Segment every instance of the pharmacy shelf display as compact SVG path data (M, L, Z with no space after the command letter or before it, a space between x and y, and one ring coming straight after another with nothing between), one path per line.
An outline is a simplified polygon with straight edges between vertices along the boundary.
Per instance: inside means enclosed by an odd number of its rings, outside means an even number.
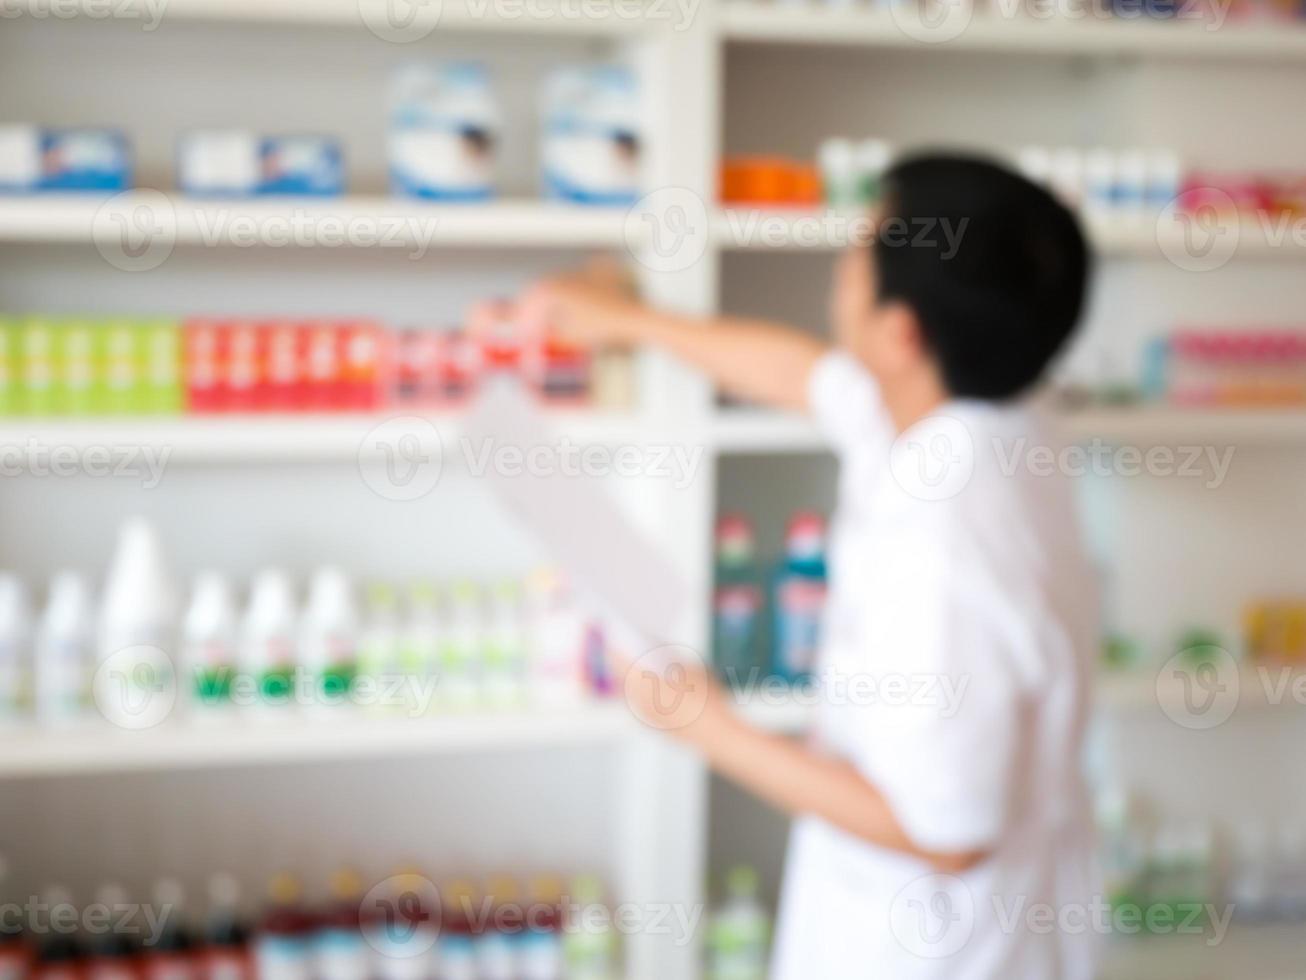
M643 17L514 17L511 4L444 3L440 19L422 36L384 38L383 0L171 0L163 16L180 25L218 22L231 41L285 25L305 28L286 49L283 85L353 48L380 63L425 56L447 31L485 34L469 41L510 61L528 46L592 46L635 69L648 102L645 186L687 189L702 203L716 200L722 97L725 59L736 50L835 46L1003 54L986 66L1065 56L1195 59L1235 71L1306 60L1306 34L1301 26L1110 23L974 22L946 45L917 41L883 13L798 5L703 2L681 30L667 31L652 2ZM397 720L350 717L323 726L308 720L244 727L161 726L149 732L8 732L0 776L43 780L42 792L67 784L78 793L77 810L95 815L97 796L114 792L108 774L133 772L132 790L184 778L188 772L280 766L304 793L317 772L328 804L340 795L324 762L426 758L445 764L474 753L475 767L449 795L446 825L476 833L478 812L460 798L485 798L513 759L567 782L572 760L592 750L621 752L619 770L583 786L567 783L577 810L609 817L610 838L588 844L622 900L702 904L710 862L708 783L703 765L634 721L621 704L597 704L566 714L542 711ZM295 221L324 228L341 217L414 242L427 235L468 281L530 250L530 261L544 266L555 252L594 248L625 251L651 300L697 316L719 310L723 262L768 261L736 254L802 248L830 249L839 243L797 241L800 215L778 215L778 244L737 234L726 212L712 211L707 246L698 262L669 265L627 213L513 200L454 209L374 196L311 202L265 199L217 204L143 191L102 203L63 196L0 199L0 247L34 273L28 283L0 279L0 297L11 286L25 310L95 310L106 282L119 292L102 303L152 313L152 299L171 289L171 309L197 291L232 290L249 310L267 309L264 269L233 260L246 226L284 227L293 240ZM326 485L369 453L367 436L384 417L342 415L312 418L219 416L170 419L7 419L0 423L0 446L91 448L114 443L173 447L179 478L161 493L200 494L204 480L222 480L231 509L205 516L254 540L298 516L297 480ZM626 416L568 413L553 417L556 431L580 442L701 441L709 450L709 473L744 455L775 457L826 450L805 420L771 412L719 409L706 384L662 357L641 358L639 409ZM1062 420L1071 434L1144 444L1185 439L1292 449L1306 445L1306 413L1264 410L1220 412L1141 407L1090 410ZM676 629L693 645L708 645L713 478L677 491L656 480L633 478L620 484L634 513L701 598ZM48 271L115 242L132 217L153 218L164 239L188 256L157 271L106 280L102 262L84 263L95 275L59 279ZM118 520L112 487L89 487L85 498L48 492L50 484L16 475L0 488L50 524L75 525L87 502ZM627 943L624 975L631 980L698 977L700 950L638 935ZM306 295L349 262L366 262L364 243L310 236L285 274ZM116 71L121 65L88 41L92 30L123 33L130 25L45 21L41 56ZM162 76L202 98L206 71L229 67L169 58L170 45L185 40L166 23L140 50ZM1100 249L1155 270L1167 246L1152 226L1093 227ZM1146 674L1104 681L1101 702L1135 715L1171 696ZM775 732L802 733L810 706L784 699L742 708ZM362 519L330 513L370 567L387 568ZM1299 246L1244 234L1237 257L1296 259ZM131 136L160 146L176 136L172 122L150 120ZM203 813L192 813L183 830L202 842L224 836ZM1109 975L1163 977L1173 964L1155 947L1163 962ZM431 508L395 503L419 534ZM462 432L457 417L432 417L447 445ZM360 144L378 135L356 114L347 138ZM68 559L93 569L103 560L90 542ZM385 816L359 823L360 838L385 837ZM54 854L58 842L39 834L33 849ZM1229 950L1230 974L1242 977L1239 954ZM42 793L10 794L38 808ZM251 815L271 804L248 793ZM376 299L363 288L356 301L366 310Z

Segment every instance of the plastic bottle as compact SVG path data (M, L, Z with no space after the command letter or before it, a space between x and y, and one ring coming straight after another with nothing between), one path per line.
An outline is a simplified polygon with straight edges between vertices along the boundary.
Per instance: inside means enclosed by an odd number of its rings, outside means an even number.
M761 571L756 559L754 531L751 522L741 515L725 515L719 520L716 531L715 589L713 601L713 655L716 668L722 679L736 687L749 687L757 682L763 669L761 629L765 602Z
M494 587L491 593L489 607L489 621L484 644L483 685L484 700L490 707L518 707L525 699L526 671L525 635L521 591L516 581L505 580Z
M88 943L87 967L86 972L87 980L138 980L139 976L136 946L128 936L119 934L111 927L91 937ZM108 883L101 886L95 894L94 903L108 910L108 921L111 923L118 918L119 910L127 908L127 895L124 889L116 884Z
M320 917L314 942L315 952L314 980L369 980L371 968L371 951L363 936L360 915L363 892L360 875L349 869L340 869L330 879L331 903Z
M162 931L153 946L146 946L142 972L145 980L197 980L199 973L199 963L195 953L194 943L186 924L184 892L179 882L170 878L161 878L154 885L153 896L155 908L161 915Z
M826 594L826 570L824 552L825 522L818 514L804 512L795 515L790 521L785 538L785 552L776 574L773 589L775 615L773 665L775 675L792 683L801 683L808 679L815 666L820 637L820 626Z
M469 202L489 199L495 192L495 152L501 124L499 110L491 91L488 73L484 67L475 63L457 62L441 64L416 64L402 67L396 75L392 86L388 151L392 186L397 194L440 200Z
M438 680L440 631L441 623L437 588L427 580L412 584L409 595L408 612L399 651L400 668L406 677L411 678L407 699L410 713L424 712L434 705L434 686Z
M823 142L818 149L818 158L826 201L831 208L849 211L855 210L861 206L861 190L857 167L856 153L852 142L843 138L831 138Z
M541 567L527 578L528 673L531 698L538 704L555 707L578 704L584 695L585 653L587 622L577 607L561 571Z
M52 725L66 724L78 718L85 709L92 656L91 635L93 618L90 591L84 578L77 573L66 571L53 576L48 601L37 631L33 669L34 712L41 723Z
M279 569L264 569L257 574L252 585L249 604L242 621L240 632L240 655L241 671L252 681L254 705L261 710L290 703L294 683L296 615L292 584L288 575Z
M84 980L85 970L84 951L78 937L57 931L49 931L40 941L31 975L32 980ZM44 890L42 899L47 909L67 908L72 905L71 894L62 886L53 886Z
M310 941L313 922L300 904L302 892L298 879L286 873L277 873L269 883L268 894L270 905L259 924L253 945L254 974L257 980L312 980L313 952Z
M497 877L487 882L485 907L491 911L490 919L475 940L477 971L480 980L519 980L518 973L517 954L524 927L520 890L516 882L509 877Z
M400 633L399 628L397 595L388 583L374 582L367 586L366 595L365 618L360 640L358 658L358 674L367 679L369 687L375 694L366 706L369 711L380 712L397 707L392 703L385 703L394 692L394 682L399 672Z
M312 706L328 707L344 703L348 697L357 671L359 638L359 624L350 579L338 568L329 566L317 569L311 581L307 603L301 621L299 644L301 666L312 684Z
M105 582L97 633L97 662L102 665L112 658L114 679L120 683L121 706L115 697L112 707L134 712L139 705L151 703L160 691L175 690L175 598L161 544L154 526L144 519L136 516L123 524ZM98 698L102 710L109 706Z
M614 980L616 965L616 940L602 882L595 876L580 876L571 881L569 910L575 919L568 923L563 942L565 973L568 980Z
M368 924L368 943L375 953L372 963L374 980L427 980L432 976L437 956L436 947L440 926L438 911L428 903L429 882L413 871L402 871L390 878L391 892L380 902L380 914Z
M767 914L758 897L758 875L752 867L738 866L728 872L726 880L727 898L715 914L709 927L709 980L764 980L767 965L769 926Z
M867 139L858 144L855 149L855 165L858 177L859 193L859 201L864 206L877 204L882 196L882 179L891 162L892 152L890 145L886 141L878 139Z
M451 587L447 609L447 628L442 632L439 676L441 701L448 709L463 710L475 706L479 699L482 654L485 626L481 594L475 584L468 581L459 581Z
M182 627L182 664L189 681L194 705L203 716L230 701L233 683L238 667L238 630L236 609L230 585L225 577L209 570L198 575Z
M249 941L248 930L240 915L239 905L240 893L238 882L230 874L220 873L211 877L208 884L209 909L204 931L200 961L200 975L203 980L254 980L248 946Z
M478 980L476 950L474 931L476 912L476 892L472 882L459 878L445 885L441 894L440 934L437 950L438 980Z
M3 916L0 920L0 980L24 980L31 968L32 958L32 950L19 917ZM0 853L0 898L8 899L6 880L8 876L8 862L4 855Z
M31 615L26 588L16 576L10 573L0 573L0 725L17 721L23 706L28 669L27 660L31 634Z
M562 930L562 882L555 877L545 876L534 879L530 885L530 899L520 944L519 973L521 980L562 980L564 968Z

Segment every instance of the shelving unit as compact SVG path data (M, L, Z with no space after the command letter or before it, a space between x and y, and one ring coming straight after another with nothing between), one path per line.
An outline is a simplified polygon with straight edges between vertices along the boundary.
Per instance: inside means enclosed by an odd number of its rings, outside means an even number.
M742 0L722 5L722 31L728 43L797 46L860 47L871 49L904 49L945 54L979 52L999 54L1118 57L1127 56L1263 61L1272 60L1295 61L1306 55L1306 32L1299 25L1227 24L1219 27L1204 21L1156 22L1099 18L1005 17L976 12L963 21L959 33L932 41L913 35L903 28L907 15L895 15L888 12L824 7L819 4L775 4Z
M626 254L652 300L690 313L771 312L810 324L836 237L803 238L816 215L730 212L714 207L718 157L728 152L812 152L817 137L842 133L916 141L943 135L998 151L1026 142L1175 142L1203 163L1287 165L1306 156L1306 138L1284 124L1306 95L1306 27L1295 25L1002 21L976 16L947 44L915 40L890 14L799 5L704 0L678 25L653 1L639 14L577 18L541 2L519 17L511 5L449 0L407 36L384 40L387 0L169 0L157 32L94 18L88 1L63 18L36 18L34 1L0 35L0 61L11 54L30 83L0 91L0 119L23 119L44 96L52 122L82 123L115 108L113 85L135 99L123 124L140 146L145 187L167 170L176 125L146 88L166 76L186 105L185 125L256 125L311 104L296 71L325 86L347 62L351 86L310 123L340 132L363 179L343 200L198 201L150 191L115 197L0 197L0 301L20 296L19 312L297 312L335 309L398 317L453 317L467 295L508 289L591 248ZM253 832L288 846L272 786L284 783L325 811L340 800L332 767L383 774L392 788L418 771L456 780L440 798L442 848L500 831L532 802L514 797L510 778L556 779L549 818L601 829L572 849L609 879L619 900L702 903L706 874L720 869L708 825L746 825L754 812L712 812L702 763L638 725L618 703L571 711L392 719L355 716L242 726L167 725L147 732L7 732L0 776L39 788L0 802L0 823L32 830L27 855L82 881L97 874L94 857L63 855L55 835L130 834L111 817L122 792L168 802L212 778ZM360 487L356 467L381 416L5 420L0 425L0 448L143 446L171 452L168 481L151 492L83 480L74 490L16 475L0 485L0 567L100 562L103 546L75 526L141 508L174 529L195 527L206 553L179 556L186 574L214 558L254 565L286 559L298 575L327 553L394 574L514 566L535 556L519 531L466 483L426 505L381 500ZM637 69L648 105L646 188L687 190L705 208L707 245L698 261L669 267L649 226L622 211L561 207L530 198L528 141L513 147L508 197L493 205L444 208L380 196L381 88L387 69L417 57L468 57L467 50L503 66L516 103L532 104L541 66L567 57L618 59ZM1134 445L1212 444L1247 447L1252 467L1212 493L1143 482L1120 516L1116 593L1130 626L1208 613L1236 623L1226 591L1306 586L1282 551L1296 521L1296 487L1305 479L1306 414L1287 410L1205 411L1134 407L1086 410L1057 419L1068 436ZM675 630L695 647L708 644L711 529L718 485L764 494L779 485L828 496L828 448L808 421L781 413L718 406L704 384L662 357L642 357L639 407L627 414L554 413L549 433L584 444L691 443L707 450L702 477L679 489L649 478L615 482L613 492L701 598ZM1186 316L1263 319L1306 306L1296 238L1241 226L1234 261L1212 273L1190 273L1164 260L1178 232L1152 223L1091 223L1089 232L1110 267L1089 331L1130 344L1171 306ZM1255 980L1257 939L1239 940L1208 962L1162 942L1111 946L1104 978L1162 980L1198 964L1213 978ZM1145 673L1103 679L1098 705L1124 724L1149 724L1174 690ZM627 945L627 980L697 977L700 950L638 935ZM102 261L97 248L145 226L178 255L137 275ZM777 733L802 736L812 713L800 697L742 705L747 717ZM170 855L199 853L220 818L199 811L168 833ZM1227 82L1209 112L1185 81L1195 65ZM1187 548L1193 526L1212 536L1221 567L1210 572ZM359 839L329 842L337 852L361 841L376 855L377 823L361 818L339 832ZM540 864L554 859L554 840L526 833L513 853ZM1221 505L1256 538L1252 557L1234 553L1236 536L1220 525ZM991 133L977 129L976 98L1010 106ZM392 235L392 252L333 234L349 226ZM429 416L447 451L465 430L457 414ZM721 480L735 465L774 467L786 480ZM1194 580L1186 588L1153 554L1177 555ZM54 810L62 791L102 824ZM316 228L280 248L268 229ZM407 827L407 839L435 849L426 827ZM433 251L407 263L390 258L429 244ZM251 856L241 870L252 880L267 870ZM1294 712L1250 712L1277 725ZM207 50L207 28L220 30L224 43ZM77 59L75 85L60 59Z
M425 204L380 197L351 197L321 200L298 198L202 201L150 192L120 194L106 200L90 194L0 198L0 242L127 243L137 247L155 241L187 246L394 248L412 247L614 248L639 246L639 226L632 222L627 231L625 209L584 208L527 200L463 206Z

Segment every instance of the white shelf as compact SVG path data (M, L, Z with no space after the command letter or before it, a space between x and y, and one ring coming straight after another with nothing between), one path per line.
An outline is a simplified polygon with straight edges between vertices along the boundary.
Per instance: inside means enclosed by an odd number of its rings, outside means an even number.
M0 758L0 778L156 770L191 770L506 750L542 750L588 745L603 746L639 731L639 726L622 701L589 705L570 710L530 710L459 714L419 719L374 717L348 712L331 719L285 719L169 723L141 731L118 730L96 720L68 730L22 728L5 733L6 750Z
M18 447L37 458L37 454L59 448L80 453L92 448L148 447L169 454L170 460L233 461L345 461L375 455L393 439L369 439L369 434L392 418L415 417L428 419L438 434L446 459L454 452L464 431L457 413L425 415L418 410L395 409L375 414L311 415L237 415L149 417L105 417L93 419L65 419L12 417L0 419L0 447ZM640 425L636 416L626 414L544 409L548 434L580 444L610 445L641 442L648 439L657 429Z
M1063 436L1077 440L1096 439L1146 448L1153 445L1208 444L1283 447L1306 446L1306 408L1207 410L1144 406L1127 408L1109 408L1051 413L1052 422ZM714 442L719 452L729 454L778 454L823 452L831 447L809 420L796 414L760 409L720 409L714 424Z
M447 0L413 8L411 22L402 19L402 7L392 16L387 9L388 0L168 0L163 9L162 22L188 21L319 26L365 29L376 24L379 38L417 40L434 32L481 32L594 36L631 34L658 24L664 17L645 17L629 5L607 8L594 4L567 3L563 0L535 0L531 3L505 4L472 0ZM91 0L62 0L59 9L64 17L76 12L103 18L104 6ZM15 0L8 5L14 11L41 11L50 9L46 0ZM392 28L390 18L403 21Z
M793 252L835 252L852 243L863 243L869 235L865 217L858 213L849 214L825 209L785 209L736 207L719 209L713 217L713 233L718 246L726 251ZM1182 229L1173 222L1153 218L1103 217L1089 214L1082 217L1091 245L1100 255L1165 260L1169 255L1182 265L1186 260ZM1255 221L1230 222L1228 233L1238 235L1227 259L1306 259L1306 241L1285 222L1281 225L1272 220L1264 223Z
M385 197L346 197L331 199L304 197L198 200L151 191L136 191L107 198L92 194L0 196L0 240L27 242L70 242L120 246L127 234L131 248L138 249L147 234L146 244L245 247L374 247L408 252L423 247L590 248L626 245L626 209L578 206L530 200L507 200L481 204L439 204Z
M1144 447L1155 445L1175 445L1183 443L1282 446L1306 445L1306 408L1260 409L1247 408L1213 409L1190 409L1162 406L1128 408L1100 408L1061 413L1057 417L1059 428L1068 436L1079 439L1099 438L1105 441Z
M1216 59L1279 60L1294 61L1306 58L1306 26L1299 24L1225 24L1217 29L1203 22L1093 19L1072 20L1004 19L976 12L958 35L934 41L919 40L902 28L890 13L881 11L828 9L815 0L808 4L777 4L736 0L722 6L722 30L727 41L767 44L832 46L948 52L977 52L1067 55L1190 57Z
M1182 679L1173 673L1163 673L1156 666L1134 670L1102 671L1095 682L1098 707L1117 712L1160 712L1172 718L1183 718L1191 710L1187 703L1192 696ZM1263 665L1241 665L1238 670L1236 707L1240 710L1259 711L1270 709L1302 710L1302 706L1294 699L1294 691L1301 687L1303 670L1282 665L1267 664ZM1230 667L1229 677L1223 679L1232 682L1233 671ZM1233 686L1231 682L1228 687L1232 693Z

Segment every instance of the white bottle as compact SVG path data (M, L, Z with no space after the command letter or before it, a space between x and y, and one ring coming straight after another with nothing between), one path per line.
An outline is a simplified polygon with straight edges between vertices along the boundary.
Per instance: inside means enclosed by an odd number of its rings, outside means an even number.
M875 205L880 201L882 194L881 185L884 172L888 169L892 159L892 149L887 141L880 139L866 139L858 144L855 151L856 167L862 203L866 205Z
M400 646L400 667L409 680L408 707L411 714L424 714L433 707L439 679L439 653L441 622L437 589L430 582L418 582L413 585L409 593L408 613Z
M545 568L538 570L527 579L528 681L531 698L535 703L548 706L567 706L579 703L584 693L584 658L586 635L586 623L560 571Z
M1084 201L1086 208L1100 215L1107 215L1117 210L1117 166L1116 155L1108 149L1099 147L1088 152L1084 157L1083 177Z
M448 598L446 627L441 637L439 682L440 700L445 706L454 710L465 710L476 706L479 700L484 636L483 610L480 591L475 584L467 581L459 581L451 587Z
M359 640L359 620L351 581L340 568L328 566L318 569L312 578L299 636L300 664L311 687L310 709L317 713L347 704L357 668Z
M525 696L526 676L525 632L520 590L516 582L509 580L499 583L493 590L490 598L488 627L484 644L483 691L487 705L500 708L521 706Z
M856 154L852 142L843 138L831 138L824 141L818 149L818 159L825 191L826 204L833 209L851 211L861 207L861 189L858 176Z
M741 866L731 869L727 877L727 898L714 915L710 926L709 943L709 974L713 980L764 980L767 965L769 924L766 912L758 897L758 880L756 872L750 867Z
M189 606L183 620L182 633L182 667L196 717L205 720L221 717L221 709L231 704L232 688L238 668L237 639L237 616L232 590L227 579L218 572L206 571L197 577Z
M92 637L93 615L90 590L84 577L75 572L63 571L52 578L46 607L37 631L34 664L34 703L37 720L46 725L66 725L84 714L92 664Z
M176 699L175 630L175 602L172 584L156 529L143 518L136 517L124 522L105 582L97 631L97 667L92 686L97 708L113 723L130 728L143 727L158 723L170 713Z
M289 705L294 694L296 658L296 609L290 577L281 569L264 569L257 574L251 588L250 599L240 628L239 659L244 682L248 687L248 699L256 714L263 715Z
M31 632L31 616L26 588L16 576L10 573L0 573L0 725L17 721L22 707L24 690L26 686L27 663Z

